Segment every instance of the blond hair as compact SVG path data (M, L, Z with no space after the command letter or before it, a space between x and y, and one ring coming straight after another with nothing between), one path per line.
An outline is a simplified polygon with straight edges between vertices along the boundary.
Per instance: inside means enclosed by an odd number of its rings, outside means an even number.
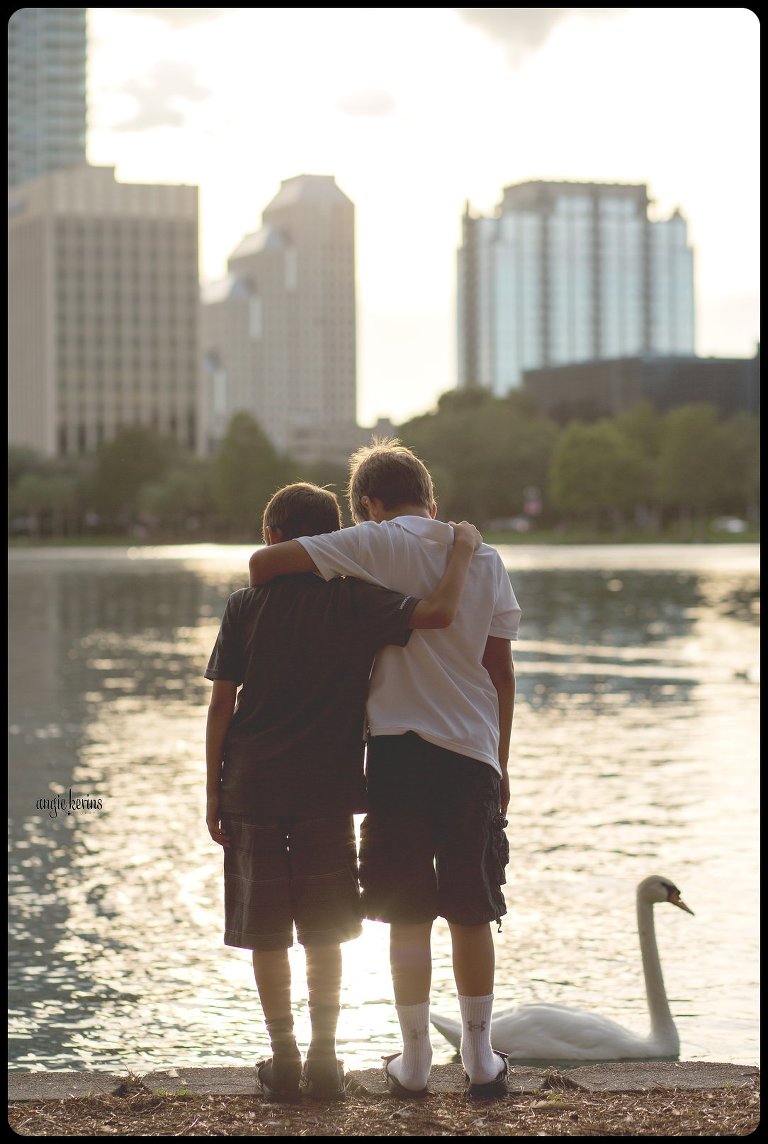
M434 501L434 490L431 476L422 461L396 438L374 438L370 444L359 449L350 457L349 470L348 497L351 514L356 523L368 520L368 514L362 500L366 496L381 500L385 510L408 504L421 506L431 512Z

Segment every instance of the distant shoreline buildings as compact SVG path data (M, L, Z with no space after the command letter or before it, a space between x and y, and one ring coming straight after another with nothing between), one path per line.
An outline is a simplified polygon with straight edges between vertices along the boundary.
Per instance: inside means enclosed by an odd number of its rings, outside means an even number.
M703 402L711 403L723 419L740 412L756 416L760 414L760 346L753 358L704 358L693 355L675 355L653 354L585 362L526 371L523 375L522 390L541 413L562 424L575 419L587 422L623 413L642 401L647 401L662 414L681 405Z
M8 44L8 444L30 448L49 458L91 454L125 426L149 426L203 455L216 450L234 413L249 412L279 451L301 462L330 461L340 464L372 435L397 432L389 420L365 429L357 424L355 206L330 175L302 174L283 180L255 232L246 235L230 256L225 280L200 288L198 260L198 187L118 183L114 168L89 166L86 160L87 9L17 9L10 18ZM650 220L646 184L531 181L506 187L495 215L481 219L465 209L458 263L458 388L482 387L500 396L523 388L545 412L612 411L641 394L664 407L671 401L713 400L722 411L759 408L759 361L695 358L693 254L680 210L663 220Z
M87 111L86 88L87 54L86 8L21 8L14 10L8 22L8 186L12 187L55 170L84 164L86 160L86 125Z
M114 437L120 428L136 424L151 427L192 449L201 449L198 266L198 189L193 186L118 183L111 168L80 166L43 175L9 190L8 409L10 443L31 448L46 456L71 456L91 452Z
M202 350L208 402L208 451L217 446L235 412L250 412L278 450L305 461L342 458L361 440L356 414L357 391L354 205L331 176L304 174L283 181L277 195L264 210L261 229L245 237L229 258L227 279L202 288Z
M505 187L500 205L493 217L473 217L467 204L463 220L463 238L457 265L458 388L483 387L500 396L520 387L524 371L649 353L694 354L694 300L693 255L687 240L687 225L678 209L665 221L648 219L649 196L645 184L532 181Z
M91 453L114 436L121 427L136 424L153 427L191 448L202 448L199 351L198 194L197 187L118 183L113 168L89 166L86 161L87 9L16 9L8 23L8 404L9 444L30 448L49 458Z

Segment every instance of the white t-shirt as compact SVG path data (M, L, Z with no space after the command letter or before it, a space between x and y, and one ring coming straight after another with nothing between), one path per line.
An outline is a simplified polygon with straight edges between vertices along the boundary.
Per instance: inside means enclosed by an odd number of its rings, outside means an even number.
M521 613L501 558L491 546L482 543L471 561L459 609L453 624L444 629L415 630L405 648L389 646L378 652L370 684L367 712L370 735L400 735L412 730L429 742L487 763L500 772L498 757L499 719L497 693L482 662L488 636L516 640ZM368 522L332 533L298 539L326 581L337 575L350 575L423 599L432 592L444 573L454 532L447 523L415 516L402 516L382 523Z

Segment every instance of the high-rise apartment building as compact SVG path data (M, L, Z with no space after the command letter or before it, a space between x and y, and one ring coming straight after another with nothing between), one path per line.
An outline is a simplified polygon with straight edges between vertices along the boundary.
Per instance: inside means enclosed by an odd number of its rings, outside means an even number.
M245 410L254 416L277 449L306 460L346 450L356 434L356 345L354 205L330 176L302 175L282 181L279 192L264 211L260 230L245 237L228 261L228 278L203 289L202 340L204 371L209 391L209 447L221 439L233 414Z
M693 259L685 221L679 211L664 221L649 220L646 185L532 181L507 187L494 218L476 218L466 209L463 221L463 242L458 257L458 387L481 386L501 395L520 386L524 370L646 353L687 354L694 353L694 308Z
M126 184L116 182L113 168L86 166L53 172L9 190L9 361L9 444L30 447L48 457L90 452L125 426L137 424L153 427L191 447L200 447L199 289L198 262L198 189L193 186Z
M86 72L87 44L85 8L20 8L13 12L8 23L8 182L9 188L51 171L84 164L86 160Z

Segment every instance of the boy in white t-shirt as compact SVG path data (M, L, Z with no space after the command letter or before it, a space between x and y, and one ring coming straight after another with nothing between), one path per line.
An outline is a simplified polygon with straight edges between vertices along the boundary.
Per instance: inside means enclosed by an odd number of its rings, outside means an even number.
M399 1097L425 1095L432 1055L429 1031L429 1001L431 982L431 927L436 916L446 917L451 933L454 971L462 1018L461 1053L469 1097L499 1097L507 1092L507 1062L490 1047L495 957L490 921L500 922L506 908L501 890L508 853L503 817L509 801L508 756L514 704L515 682L510 640L517 638L520 611L501 559L492 547L482 544L472 558L461 605L450 629L413 635L406 648L387 647L377 656L369 688L367 772L369 810L361 831L360 875L366 916L390 923L390 959L397 1011L403 1035L403 1051L385 1059L386 1087ZM356 526L325 536L306 537L256 551L249 561L252 587L280 575L316 569L325 579L348 574L388 588L423 597L442 576L453 536L450 525L437 521L432 481L422 461L395 440L360 449L350 461L349 501Z

